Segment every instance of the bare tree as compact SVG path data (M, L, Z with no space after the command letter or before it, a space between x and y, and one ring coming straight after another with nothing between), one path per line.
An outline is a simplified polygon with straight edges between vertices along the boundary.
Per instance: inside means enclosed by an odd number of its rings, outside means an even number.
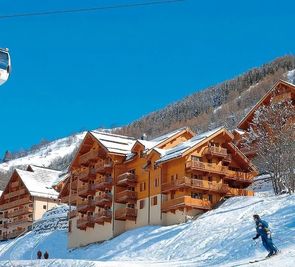
M283 101L276 103L272 100L269 106L261 106L255 113L251 124L248 131L245 135L243 143L244 147L251 149L255 149L257 155L254 161L260 170L267 172L271 175L271 179L274 191L277 195L284 192L295 193L295 183L294 176L295 168L294 164L295 160L295 108L291 101Z

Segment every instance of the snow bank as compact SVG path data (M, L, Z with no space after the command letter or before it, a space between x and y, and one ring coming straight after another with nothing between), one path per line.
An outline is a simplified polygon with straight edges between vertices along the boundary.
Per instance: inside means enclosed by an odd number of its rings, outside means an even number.
M166 227L154 226L143 227L129 231L111 240L98 244L93 244L79 249L67 250L67 231L59 230L37 234L32 232L15 240L0 243L0 264L6 264L9 259L22 266L30 262L33 267L35 263L30 260L35 258L38 250L49 252L50 258L57 259L52 266L148 266L152 265L159 266L232 266L234 264L246 263L251 259L262 258L267 254L261 246L261 242L256 243L251 239L255 234L255 227L252 216L256 212L268 221L273 232L273 238L276 245L282 250L282 254L262 263L256 264L256 266L266 266L261 264L276 262L284 263L274 266L293 266L295 255L295 196L283 195L285 196L249 197L241 197L231 198L218 208L203 215L198 219L184 224ZM89 260L84 262L72 261L73 259L80 260ZM28 260L26 262L17 260Z

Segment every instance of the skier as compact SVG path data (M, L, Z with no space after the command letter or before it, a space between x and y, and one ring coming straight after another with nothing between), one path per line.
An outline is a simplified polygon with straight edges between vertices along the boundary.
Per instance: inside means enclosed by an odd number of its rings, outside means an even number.
M44 259L48 259L49 257L49 255L47 251L44 253Z
M39 250L37 253L37 259L41 259L42 257L42 252Z
M255 237L253 237L253 241L254 240L260 237L261 237L263 246L269 253L267 256L267 258L277 254L278 253L278 249L276 247L273 243L271 236L271 233L267 222L261 219L259 215L255 214L253 217L256 224L256 231L257 233Z

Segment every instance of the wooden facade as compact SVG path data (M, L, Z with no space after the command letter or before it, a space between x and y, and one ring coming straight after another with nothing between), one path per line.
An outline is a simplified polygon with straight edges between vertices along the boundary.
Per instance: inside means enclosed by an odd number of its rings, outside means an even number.
M101 133L96 135L92 132L87 133L70 167L70 175L59 195L63 202L73 204L69 215L70 222L69 233L69 247L75 247L105 240L117 235L129 229L150 224L165 225L176 223L174 219L185 221L190 215L194 216L212 208L223 198L234 196L252 196L254 192L244 189L252 183L252 179L256 174L256 169L251 163L232 142L234 137L223 128L206 138L203 142L191 147L187 153L176 158L162 161L164 155L195 138L195 134L188 129L182 129L171 134L148 141L144 140L135 140L131 138Z
M32 182L32 186L34 186L34 178L30 180L31 177L40 175L41 178L45 174L40 172L36 173L29 167L27 171L19 170L15 170L12 174L1 196L0 201L1 219L2 223L0 225L0 240L5 240L16 237L24 233L30 229L34 221L41 218L44 212L58 204L57 193L52 195L50 191L48 195L46 195L48 190L43 191L39 192L32 192L30 187L28 187L28 182ZM51 175L46 171L44 172L49 175ZM52 177L56 178L56 175Z

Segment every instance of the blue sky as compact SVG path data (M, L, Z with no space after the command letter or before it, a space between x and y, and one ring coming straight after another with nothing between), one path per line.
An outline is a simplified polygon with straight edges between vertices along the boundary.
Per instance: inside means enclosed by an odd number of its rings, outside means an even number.
M9 47L12 58L12 72L10 80L0 88L0 107L1 121L0 156L7 150L15 151L22 148L27 148L43 139L53 140L83 129L92 129L100 127L109 127L127 124L149 113L165 106L203 88L233 77L249 69L272 60L277 57L295 52L294 17L295 1L213 1L187 0L179 3L136 8L111 10L88 13L19 18L0 20L0 47ZM0 0L0 16L15 13L68 9L138 2L147 2L150 0L41 0L18 0L10 1Z

